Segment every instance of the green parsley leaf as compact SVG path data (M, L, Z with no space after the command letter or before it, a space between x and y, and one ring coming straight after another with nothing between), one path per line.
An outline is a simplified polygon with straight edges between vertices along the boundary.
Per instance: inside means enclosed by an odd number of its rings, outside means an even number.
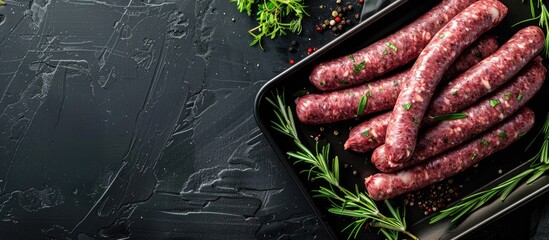
M473 160L477 158L478 154L479 153L474 152L471 157L471 160Z
M405 103L407 104L403 104L402 107L407 111L411 108L412 104L413 103Z
M458 95L458 91L456 89L452 94L453 96L457 96Z
M501 102L499 100L495 99L490 99L489 102L490 106L493 107L494 107L500 104Z
M348 56L351 61L354 62L355 62L355 58L354 58L353 54L351 54Z
M523 94L519 94L517 97L517 99L519 102L522 101L523 97Z
M366 136L370 136L370 134L369 130L366 130L362 132L362 135Z
M386 46L390 48L391 49L396 52L398 50L396 46L390 42L386 42Z
M353 70L355 74L359 73L360 71L364 69L366 63L367 62L363 61L357 65L354 64L353 67L354 67Z
M386 51L385 49L382 53L383 55L387 55L388 53L387 49Z
M339 82L342 84L347 84L350 82L348 80L344 79Z
M357 113L356 115L359 116L363 113L366 107L368 98L367 97L366 95L363 95L360 101L358 106Z
M504 95L505 100L509 100L510 98L510 92L506 92Z
M507 138L507 134L504 132L499 132L498 135L499 137L504 139Z
M482 145L489 146L490 145L488 141L486 139L482 139L481 142Z

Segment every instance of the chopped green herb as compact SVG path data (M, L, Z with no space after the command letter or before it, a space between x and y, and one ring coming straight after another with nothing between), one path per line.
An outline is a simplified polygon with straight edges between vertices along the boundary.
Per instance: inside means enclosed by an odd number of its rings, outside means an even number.
M398 50L397 47L390 42L386 42L386 45L394 51L397 51Z
M360 71L364 69L366 63L367 62L363 61L357 65L354 64L353 66L353 70L355 74L359 73Z
M507 134L504 132L499 132L498 135L499 137L504 139L507 138Z
M457 96L458 95L458 91L456 89L452 94L453 96Z
M440 34L439 38L440 36L440 39L442 39L446 36L445 33L441 33L443 34Z
M340 81L342 85L343 84L347 84L350 82L348 80L344 79Z
M358 106L357 113L356 115L359 116L363 113L366 107L367 101L368 100L366 95L363 95L360 101Z
M393 81L393 86L398 86L399 85L398 81Z
M405 103L407 104L403 104L402 107L407 111L411 108L412 104L413 103Z
M506 92L504 95L505 100L509 100L510 96L510 92Z
M473 160L477 158L478 154L479 153L474 152L471 157L471 160Z
M387 55L388 53L387 49L386 51L385 49L382 53L383 55Z
M371 138L370 139L373 141L377 140L376 139L373 135L369 137Z
M519 94L517 97L517 99L519 102L522 101L523 97L523 94Z
M486 139L482 139L481 142L482 145L489 146L490 145L488 141Z
M362 135L366 136L370 136L370 134L369 130L366 130L362 132Z
M453 113L451 114L445 114L433 116L428 116L434 121L438 121L453 120L465 118L469 117L468 116L466 113Z
M501 102L499 100L495 99L490 99L489 102L490 106L493 107L494 107L500 104Z
M371 88L372 87L370 83L365 84L369 87L367 88Z
M367 97L371 97L371 95L372 95L370 91L367 91L366 94Z
M520 138L527 134L527 130L526 132L522 132L518 134L517 138Z
M324 86L326 83L323 81L322 80L319 84L321 85L319 86Z
M354 62L355 62L355 58L354 58L353 54L351 54L348 56L351 61Z

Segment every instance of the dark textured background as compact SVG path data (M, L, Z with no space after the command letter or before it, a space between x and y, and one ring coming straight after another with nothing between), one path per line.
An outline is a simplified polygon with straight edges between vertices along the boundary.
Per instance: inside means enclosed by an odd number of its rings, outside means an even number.
M326 236L311 210L257 127L252 114L254 98L261 85L288 67L288 60L304 58L307 47L320 47L335 37L332 33L317 34L312 25L328 15L328 11L311 8L314 17L305 21L303 34L267 43L265 52L247 46L251 40L246 31L255 25L250 17L237 12L235 3L224 0L137 1L125 0L45 0L29 1L9 0L0 10L0 239L62 239L117 238L154 239L163 238L206 239L322 239ZM299 40L298 53L290 54L285 50L291 40ZM307 1L312 6L319 6L315 1Z

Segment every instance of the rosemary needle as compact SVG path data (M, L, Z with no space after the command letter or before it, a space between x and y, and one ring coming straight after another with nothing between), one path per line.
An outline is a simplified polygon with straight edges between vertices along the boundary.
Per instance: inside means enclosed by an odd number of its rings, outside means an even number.
M300 139L297 132L291 108L284 103L284 94L276 93L274 100L268 97L267 100L274 108L275 120L271 121L273 128L277 131L293 139L294 143L297 147L297 151L287 152L288 156L296 160L293 164L307 164L311 167L301 172L307 174L309 179L313 178L325 181L327 184L314 191L314 197L325 198L332 204L328 211L333 214L350 217L355 219L341 231L349 231L348 239L352 237L356 238L359 232L364 229L364 225L368 224L373 227L380 228L380 232L389 240L398 239L401 233L412 239L418 238L406 230L405 211L401 212L398 208L394 208L388 200L384 202L390 215L383 215L374 201L366 194L360 191L357 184L352 192L339 184L339 160L337 156L330 158L330 145L319 147L318 142L314 149L310 149L303 144Z

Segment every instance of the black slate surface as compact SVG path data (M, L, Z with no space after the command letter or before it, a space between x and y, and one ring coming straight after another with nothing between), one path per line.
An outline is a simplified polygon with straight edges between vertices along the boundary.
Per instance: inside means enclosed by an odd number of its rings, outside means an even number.
M320 11L319 4L334 5L323 1L307 1L314 16L305 22L302 36L292 36L265 44L266 52L247 46L251 40L246 31L254 26L253 19L237 11L235 4L224 0L141 1L123 0L47 0L27 1L9 0L0 10L0 239L85 239L98 238L167 239L326 239L325 235L316 218L260 132L253 118L253 99L262 84L287 68L289 59L299 60L305 56L307 47L320 47L335 37L332 33L317 33L312 26L329 15L328 7ZM292 39L299 42L296 54L285 50Z

